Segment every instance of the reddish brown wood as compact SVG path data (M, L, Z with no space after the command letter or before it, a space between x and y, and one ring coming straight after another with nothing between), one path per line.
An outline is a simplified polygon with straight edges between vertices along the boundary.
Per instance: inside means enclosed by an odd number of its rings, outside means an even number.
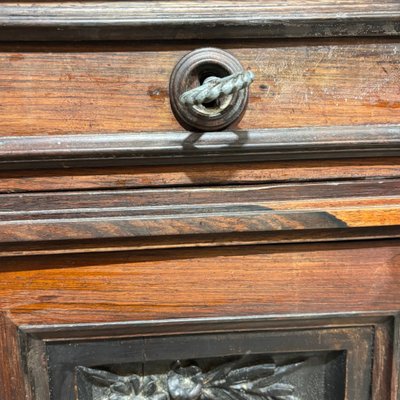
M224 249L187 249L94 255L84 254L62 256L22 257L3 259L1 267L0 296L2 309L7 312L15 324L41 324L118 321L210 316L237 316L241 315L319 313L366 311L387 311L398 310L400 306L400 249L398 241L369 241L356 243L314 244L302 245L235 247Z
M311 160L299 161L227 164L185 165L108 168L64 169L42 170L4 171L0 172L0 193L44 191L75 190L123 189L147 187L180 186L244 184L279 182L326 181L342 179L400 178L400 158L391 157L389 158L368 158L352 160Z
M228 249L145 252L137 253L103 254L101 258L89 255L9 258L2 263L0 289L1 307L10 317L6 348L17 356L19 347L15 341L9 342L17 327L26 324L62 324L120 322L172 318L222 317L245 315L291 314L293 319L295 314L341 313L352 312L382 313L382 320L399 306L398 292L400 249L398 241L375 241L372 248L371 243L289 246L268 246L234 247ZM378 366L385 362L381 375L374 369L374 392L376 396L387 393L391 359L390 350L392 327L388 325L377 325L375 348ZM339 316L324 320L325 327L346 322ZM13 368L4 373L7 379L18 377L22 383L21 374ZM391 400L396 398L396 366L394 364ZM23 393L12 391L12 398L23 399ZM1 388L6 396L11 396L10 387ZM296 326L288 320L286 327ZM5 362L11 359L8 351ZM63 332L60 327L53 332ZM182 321L184 330L188 324ZM354 320L353 326L361 324ZM371 275L375 279L371 286Z
M290 0L284 4L255 0L248 3L251 17L231 19L239 9L234 1L191 2L197 22L185 22L185 11L174 9L174 1L158 2L141 11L142 22L135 13L144 2L103 3L73 4L10 2L0 11L1 39L41 39L57 27L51 39L154 38L154 42L0 43L0 143L3 162L13 163L26 156L18 171L0 172L0 400L34 400L25 374L44 367L47 359L31 357L26 340L57 339L108 337L128 335L126 322L137 329L136 336L164 335L149 323L165 328L165 334L190 333L207 329L198 325L199 318L217 318L220 330L228 317L249 319L229 326L232 332L247 330L250 318L265 316L273 329L282 329L277 322L285 320L284 329L297 330L315 328L292 322L322 316L320 322L326 331L340 325L362 330L373 344L373 370L369 370L363 344L356 350L366 369L348 370L347 381L367 373L372 377L371 400L394 400L398 399L400 280L400 175L397 130L389 137L378 135L344 160L317 148L319 160L298 160L313 144L325 141L317 127L327 125L331 133L353 131L353 135L341 137L349 145L363 141L358 128L379 124L399 126L400 116L399 36L360 38L359 35L399 35L397 0L328 1ZM170 110L168 87L171 71L181 57L190 50L211 45L228 50L256 74L247 112L239 126L243 149L253 134L268 128L304 127L315 141L300 142L286 162L252 158L200 164L204 159L188 159L193 165L162 165L160 159L146 166L134 166L123 158L124 144L140 132L148 132L153 144L155 133L183 132ZM112 143L119 145L120 164L73 164L56 163L58 157L71 151L89 158L104 147L84 147L95 137L105 139L121 132ZM178 37L214 37L210 41L159 40ZM293 39L293 36L328 36L351 35L345 38ZM153 6L162 7L165 19L155 23ZM334 133L326 141L331 149L338 146ZM83 18L90 10L94 11L91 28ZM86 141L75 140L70 134L89 134ZM369 152L374 145L386 154ZM278 35L287 39L260 39ZM41 391L48 389L48 382L42 382ZM104 325L115 322L115 331ZM290 143L290 135L278 143ZM108 148L105 156L116 156ZM177 30L175 16L183 29Z
M174 43L173 45L113 44L83 45L1 45L0 72L2 98L0 136L81 133L154 131L170 131L182 129L175 120L169 106L168 85L171 72L178 60L189 51L203 45ZM249 41L238 44L217 42L206 43L230 50L246 68L251 68L257 76L252 87L248 109L239 127L243 130L256 128L385 123L398 123L400 117L399 96L398 39L353 39L306 41Z
M130 191L67 193L39 193L20 195L15 194L3 195L3 201L0 211L0 253L7 254L29 250L50 252L58 248L57 253L64 246L66 251L78 251L84 242L92 250L103 251L112 248L121 250L126 248L151 247L159 248L181 245L229 245L233 242L244 244L252 243L306 241L313 237L322 240L341 240L344 234L348 239L398 237L400 224L400 181L396 180L376 181L289 184L241 187L209 188L153 189Z
M27 382L24 377L21 357L20 346L17 329L18 328L13 322L9 320L7 311L3 310L0 313L0 361L3 367L0 370L0 399L25 399L28 393L25 386Z

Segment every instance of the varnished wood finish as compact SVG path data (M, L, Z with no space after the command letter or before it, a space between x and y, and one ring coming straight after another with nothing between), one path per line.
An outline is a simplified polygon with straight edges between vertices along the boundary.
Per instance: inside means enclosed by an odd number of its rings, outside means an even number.
M18 327L6 317L7 312L3 311L0 312L0 359L5 368L4 367L0 369L0 398L8 400L9 399L25 399L27 394L25 385L26 381L24 377L22 360L18 332ZM0 301L0 306L3 307L3 303Z
M0 9L0 377L0 400L47 400L52 386L47 367L56 359L46 350L57 347L59 362L73 355L75 364L57 366L60 377L86 357L88 367L101 358L107 364L133 361L123 342L157 343L157 358L165 349L176 359L194 352L196 346L178 346L196 336L204 341L196 357L216 356L222 346L234 355L229 338L268 333L279 345L279 353L307 348L312 355L333 337L329 350L350 350L340 344L340 335L347 331L350 342L358 344L337 369L347 389L346 400L384 400L399 400L400 327L400 131L400 3L396 0L224 1L161 1L3 2ZM257 75L250 91L248 110L240 124L229 132L194 134L182 130L171 112L168 85L173 66L189 51L210 45L226 50ZM205 336L216 338L220 346L210 348ZM87 344L102 351L83 351ZM319 340L310 343L308 332ZM50 400L62 400L64 392Z
M6 322L12 330L21 325L66 324L49 330L57 337L69 338L68 330L73 329L72 336L98 337L110 333L109 327L105 326L96 334L90 325L70 327L67 324L118 322L111 330L111 335L126 335L131 327L122 321L150 321L138 323L139 335L155 333L151 320L174 318L220 317L271 314L268 318L278 328L280 315L291 314L293 319L286 322L287 327L297 327L295 314L350 312L377 312L389 314L399 307L399 272L400 249L398 241L392 241L348 243L278 246L260 246L207 250L176 250L144 252L95 255L28 257L3 259L1 267L0 296L2 310L7 310ZM159 329L174 332L190 329L191 322L182 320L177 327L167 321L160 321ZM346 322L338 316L337 321L333 315L321 323L322 327ZM213 327L204 328L201 321L191 320L195 330L209 330ZM396 369L394 369L391 399L396 400ZM18 346L7 344L7 361ZM252 322L246 319L236 329L247 330ZM394 330L378 330L377 340L383 335L392 335ZM11 378L15 371L1 369L1 376ZM390 354L386 356L384 366L391 368ZM46 332L47 328L38 326L33 330ZM385 341L376 348L384 352ZM353 327L361 322L351 321ZM10 390L8 385L0 390ZM371 286L371 275L375 279ZM399 354L395 349L396 361ZM3 340L13 336L3 336ZM21 394L25 387L20 386Z
M157 319L237 316L269 314L336 313L378 311L387 312L400 309L400 271L400 249L398 240L296 245L278 245L200 249L175 249L154 251L115 253L25 257L2 258L0 289L1 307L16 324L72 324L82 322L114 322Z
M0 152L0 169L42 168L63 167L123 165L153 165L207 162L313 159L377 156L394 156L400 154L400 125L374 125L370 126L345 126L237 131L211 132L200 133L190 132L162 132L127 134L49 136L21 137L0 137L2 145Z
M239 1L215 0L206 2L190 1L182 1L177 4L166 0L154 2L134 1L85 2L68 4L64 2L5 2L0 10L1 40L72 40L171 39L227 38L292 37L355 36L398 35L400 31L400 8L397 0L385 0L378 3L371 0L348 1L342 0L309 0L305 2L300 0L291 0L287 2L255 0L243 2Z
M242 187L145 190L138 191L71 193L18 195L4 195L0 215L0 249L10 252L10 245L35 244L35 248L53 250L46 244L69 241L75 244L92 239L92 248L109 248L108 240L140 239L136 246L167 246L166 238L176 238L168 245L189 244L215 244L217 234L233 235L237 242L247 243L257 240L266 240L265 233L285 233L281 237L275 236L275 241L287 242L300 240L299 233L305 233L304 240L311 240L307 235L313 232L319 238L323 231L324 240L342 240L343 230L348 230L347 238L359 239L361 234L367 237L383 235L400 229L399 180L379 182L352 182ZM226 244L232 244L232 237L226 236ZM216 244L222 245L225 239L221 236Z
M2 98L0 136L55 135L54 134L182 131L170 109L168 94L169 79L173 68L180 58L190 50L201 47L205 43L171 43L163 45L158 44L54 45L1 45L0 50L0 74ZM238 128L244 130L313 126L380 124L398 124L400 118L399 93L400 70L399 65L399 39L345 39L303 42L285 41L213 42L206 44L227 49L246 67L255 73L256 79L251 88L248 109Z
M204 164L159 166L128 166L108 168L86 168L50 169L7 171L0 172L0 193L47 191L119 189L151 187L223 185L312 181L328 181L346 179L369 179L400 178L400 159L396 157L374 158L363 157L356 159L333 160L329 159L293 161Z

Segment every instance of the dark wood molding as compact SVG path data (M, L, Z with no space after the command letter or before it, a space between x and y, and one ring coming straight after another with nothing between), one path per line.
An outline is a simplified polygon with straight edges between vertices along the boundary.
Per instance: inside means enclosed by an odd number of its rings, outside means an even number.
M78 3L61 2L21 3L10 2L3 4L0 10L0 40L137 40L184 39L249 38L364 36L395 35L400 34L400 8L397 0L386 0L379 2L333 0L313 1L304 2L296 0L283 4L279 1L265 2L257 0L248 1L241 5L227 1L211 1L207 2L183 1L177 5L165 0L156 2L140 1L121 1L99 2L86 1Z
M152 165L193 163L235 162L279 160L298 160L313 159L398 156L400 152L400 125L368 125L366 126L346 126L312 127L242 131L231 131L200 133L186 132L122 133L77 135L0 137L0 170L15 169L60 168L107 166Z
M241 244L323 241L336 240L374 239L400 236L400 180L394 180L323 183L305 183L285 185L213 188L150 189L126 191L24 194L3 195L0 213L0 254L29 254L31 245L33 251L45 250L49 252L92 251L126 250L132 248L191 246L211 246Z
M123 321L119 322L97 323L22 325L18 326L18 332L23 339L31 338L42 341L63 341L67 340L78 341L92 338L101 339L112 338L159 336L201 333L237 332L290 329L312 329L318 327L330 328L335 327L370 326L388 324L393 330L398 326L397 322L400 318L400 312L389 313L385 312L355 312L349 313L278 314L266 315L251 315L222 317L184 318L157 320ZM396 335L391 338L397 344Z

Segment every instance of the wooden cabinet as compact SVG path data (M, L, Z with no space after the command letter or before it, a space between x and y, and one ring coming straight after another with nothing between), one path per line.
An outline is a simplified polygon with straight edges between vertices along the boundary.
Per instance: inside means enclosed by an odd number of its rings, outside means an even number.
M327 1L184 1L34 2L6 2L0 9L0 400L217 400L395 400L399 399L400 219L400 5L397 0ZM215 97L182 108L209 122L234 109L240 92L245 110L240 109L234 122L220 131L186 130L172 104L180 104L182 93L200 86L221 91ZM197 62L210 55L210 48L235 60L226 64L217 57L200 70L196 63L184 83L170 83L171 74L184 57L198 49L206 49ZM234 81L243 69L254 82Z

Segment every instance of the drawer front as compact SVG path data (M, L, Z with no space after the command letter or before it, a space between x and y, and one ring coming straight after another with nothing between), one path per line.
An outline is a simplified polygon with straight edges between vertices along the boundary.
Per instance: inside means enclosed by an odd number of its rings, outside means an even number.
M267 3L253 1L234 5L230 2L214 0L205 4L184 0L178 10L173 2L162 1L150 6L149 2L70 3L6 3L0 11L0 87L2 94L0 113L0 192L101 189L153 186L195 185L371 177L398 177L400 101L399 34L399 7L395 0L354 2L342 1ZM172 71L181 58L192 50L212 46L226 50L256 75L250 90L249 102L242 120L228 132L210 135L186 132L176 120L170 106L169 84ZM197 19L187 19L188 12Z
M2 45L0 53L0 70L2 98L0 136L87 134L127 132L169 132L183 130L171 113L168 88L170 76L174 67L181 57L196 48L209 46L222 47L234 55L245 68L250 68L255 73L255 81L251 88L248 109L238 128L245 130L307 126L356 125L398 123L400 118L399 65L400 44L398 38L388 39L360 39L285 41L262 41L208 42L201 45L175 43L168 45L125 44L91 45Z
M2 89L0 165L0 192L127 188L149 186L194 185L347 178L398 176L400 94L399 41L395 38L359 38L333 39L212 41L199 44L177 42L165 44L110 43L70 44L2 44L0 50L0 85ZM243 118L233 131L207 134L187 132L179 125L171 109L168 86L172 70L181 57L194 49L211 45L226 49L255 74L255 80L250 89L249 103Z

